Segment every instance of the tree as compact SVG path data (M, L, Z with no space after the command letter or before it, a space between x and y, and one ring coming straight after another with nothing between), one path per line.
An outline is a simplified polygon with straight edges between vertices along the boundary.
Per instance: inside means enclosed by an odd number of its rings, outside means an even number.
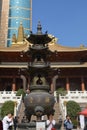
M24 100L24 97L26 93L25 92L23 89L18 89L18 92L17 90L16 96L21 96L22 94L22 100Z
M66 105L67 109L67 113L71 118L74 125L75 126L76 126L78 122L77 123L77 118L78 114L81 110L80 106L77 102L73 101L68 101Z
M18 89L17 94L16 92L16 96L21 96L21 94L24 98L25 94L25 93L23 89Z
M2 118L9 113L13 113L14 115L14 102L9 100L10 101L7 101L2 105L1 110L1 116Z
M60 93L62 96L63 96L67 94L67 92L64 88L60 87L62 88L58 88L57 91L57 95L58 97Z

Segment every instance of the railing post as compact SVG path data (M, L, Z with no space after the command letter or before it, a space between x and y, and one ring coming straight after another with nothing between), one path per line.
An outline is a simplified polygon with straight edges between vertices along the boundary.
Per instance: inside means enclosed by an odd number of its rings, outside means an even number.
M56 104L57 102L57 93L58 92L54 91L54 96Z
M14 105L14 118L17 114L17 102L15 100Z

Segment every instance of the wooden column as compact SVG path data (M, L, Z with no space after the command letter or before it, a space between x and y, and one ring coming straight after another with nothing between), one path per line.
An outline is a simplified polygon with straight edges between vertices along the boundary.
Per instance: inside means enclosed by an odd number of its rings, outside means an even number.
M69 91L70 89L69 78L67 76L66 81L66 90Z
M13 80L12 87L12 91L16 91L16 87L15 78Z
M81 87L82 91L85 91L85 86L84 79L85 78L81 77Z
M20 77L23 81L23 89L26 90L26 77L24 75L20 75Z
M31 90L30 89L30 77L28 77L27 89Z
M54 86L52 82L51 85L51 92L54 92Z
M56 89L56 81L58 77L58 75L55 75L52 80L52 85L53 83L54 92Z

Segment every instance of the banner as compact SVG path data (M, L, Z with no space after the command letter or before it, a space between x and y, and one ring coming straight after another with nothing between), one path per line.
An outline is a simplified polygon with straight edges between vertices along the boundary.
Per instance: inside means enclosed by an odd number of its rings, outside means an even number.
M85 120L84 115L80 115L80 123L81 129L84 129L85 125Z
M36 130L46 130L45 126L46 128L45 123L46 122L36 122Z

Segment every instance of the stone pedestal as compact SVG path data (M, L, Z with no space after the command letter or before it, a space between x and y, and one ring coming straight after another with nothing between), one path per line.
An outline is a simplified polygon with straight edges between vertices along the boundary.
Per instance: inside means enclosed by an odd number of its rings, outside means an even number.
M17 130L36 130L36 122L31 122L27 123L22 123L18 124Z
M17 130L38 130L36 129L36 124L38 122L20 123L20 124L18 124L18 127ZM61 130L62 122L56 123L56 125L54 127L56 130ZM47 127L45 126L45 127ZM46 128L45 129L46 130ZM45 124L46 125L46 124ZM39 130L39 129L38 129Z

